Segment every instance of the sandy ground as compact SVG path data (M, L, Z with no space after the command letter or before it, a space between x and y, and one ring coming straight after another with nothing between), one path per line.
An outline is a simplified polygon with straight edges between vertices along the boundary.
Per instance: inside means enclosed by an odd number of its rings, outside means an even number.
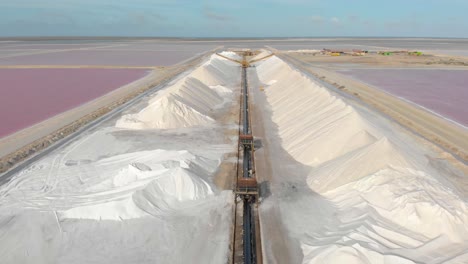
M0 139L0 172L4 172L19 162L50 145L54 142L75 131L80 127L92 120L108 112L112 109L126 102L137 95L185 71L200 62L204 55L202 55L171 67L162 67L154 70L149 74L143 78L122 87L92 101L70 110L4 138Z
M334 56L318 54L314 55L309 52L284 52L288 55L299 60L324 66L334 67L339 67L341 66L346 68L363 67L369 66L370 67L438 67L436 68L447 67L468 66L468 58L460 56L429 55L415 56L404 54L396 54L389 56L384 56L377 54L370 54L362 56L354 56L350 55Z

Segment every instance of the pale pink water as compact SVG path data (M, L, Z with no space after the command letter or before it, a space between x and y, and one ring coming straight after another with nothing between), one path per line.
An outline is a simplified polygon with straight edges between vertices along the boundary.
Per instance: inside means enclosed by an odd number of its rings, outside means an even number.
M141 78L147 74L147 70L131 69L130 70L124 69L0 69L0 138L30 126L60 113L73 108L94 99L135 80Z
M188 59L198 54L198 52L193 50L183 51L149 51L145 50L141 51L111 50L77 50L73 51L57 52L25 55L2 58L0 58L0 65L111 65L134 66L166 66L178 63ZM18 53L18 51L10 51L13 53Z
M92 44L16 44L4 45L0 45L0 49L13 50L46 50L63 49L67 49L88 48L94 48L102 46L103 46L107 45L103 43L102 45Z
M428 109L438 114L465 126L468 126L468 70L463 70L418 69L354 69L339 72L345 74L374 86L402 98L415 103Z

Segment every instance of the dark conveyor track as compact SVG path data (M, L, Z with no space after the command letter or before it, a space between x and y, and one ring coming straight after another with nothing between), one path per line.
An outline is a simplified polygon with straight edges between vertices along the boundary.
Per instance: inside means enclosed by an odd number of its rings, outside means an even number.
M235 61L241 65L241 86L239 120L239 142L237 172L235 190L235 197L233 239L231 246L232 254L231 264L262 264L262 258L260 228L256 228L259 222L257 207L258 195L258 187L255 170L254 141L251 125L249 97L249 86L247 70L251 64L246 60L247 56L252 56L252 52L243 51L243 61Z
M244 235L244 264L253 264L257 263L256 260L256 256L255 233L255 222L253 217L252 210L251 202L244 201L244 213L243 217Z
M244 264L253 264L257 263L256 252L256 245L255 220L253 216L253 209L252 205L254 204L255 200L251 198L244 198L243 205L243 238L244 260ZM251 135L249 115L249 103L247 73L247 68L242 66L242 80L243 104L242 102L243 112L242 116L243 122L243 135ZM243 152L243 178L252 178L252 153L253 149L244 147Z
M247 75L247 71L244 66L242 69L242 82L243 90L242 88L243 96L243 101L242 105L243 111L242 117L243 121L243 135L251 135L249 119L249 113L248 88ZM251 160L252 150L244 147L243 154L243 178L251 178L250 172L252 168Z

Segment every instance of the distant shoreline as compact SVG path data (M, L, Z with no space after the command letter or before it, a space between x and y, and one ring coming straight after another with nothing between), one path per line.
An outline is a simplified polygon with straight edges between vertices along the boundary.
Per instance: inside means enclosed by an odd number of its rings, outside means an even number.
M456 40L466 40L468 38L454 37L414 37L394 36L390 37L384 36L381 37L377 36L335 36L293 37L168 37L160 36L162 37L152 36L4 36L0 36L0 41L10 40L17 41L28 41L61 40L137 40L186 40L191 41L195 40L199 41L208 40L217 40L221 41L226 40L286 40L290 39L293 40L298 40L305 39L303 40L320 39L401 39L403 40L408 39L434 39L441 40L445 39Z

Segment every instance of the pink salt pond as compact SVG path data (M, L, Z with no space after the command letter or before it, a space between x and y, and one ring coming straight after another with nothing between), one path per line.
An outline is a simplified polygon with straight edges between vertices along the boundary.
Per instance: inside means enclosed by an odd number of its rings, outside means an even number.
M148 71L143 69L0 69L0 138L30 126L101 96L124 85L132 82L145 76Z
M468 70L462 70L422 69L354 69L340 71L340 73L350 76L355 79L362 81L408 101L412 102L448 119L456 122L464 126L468 126Z

